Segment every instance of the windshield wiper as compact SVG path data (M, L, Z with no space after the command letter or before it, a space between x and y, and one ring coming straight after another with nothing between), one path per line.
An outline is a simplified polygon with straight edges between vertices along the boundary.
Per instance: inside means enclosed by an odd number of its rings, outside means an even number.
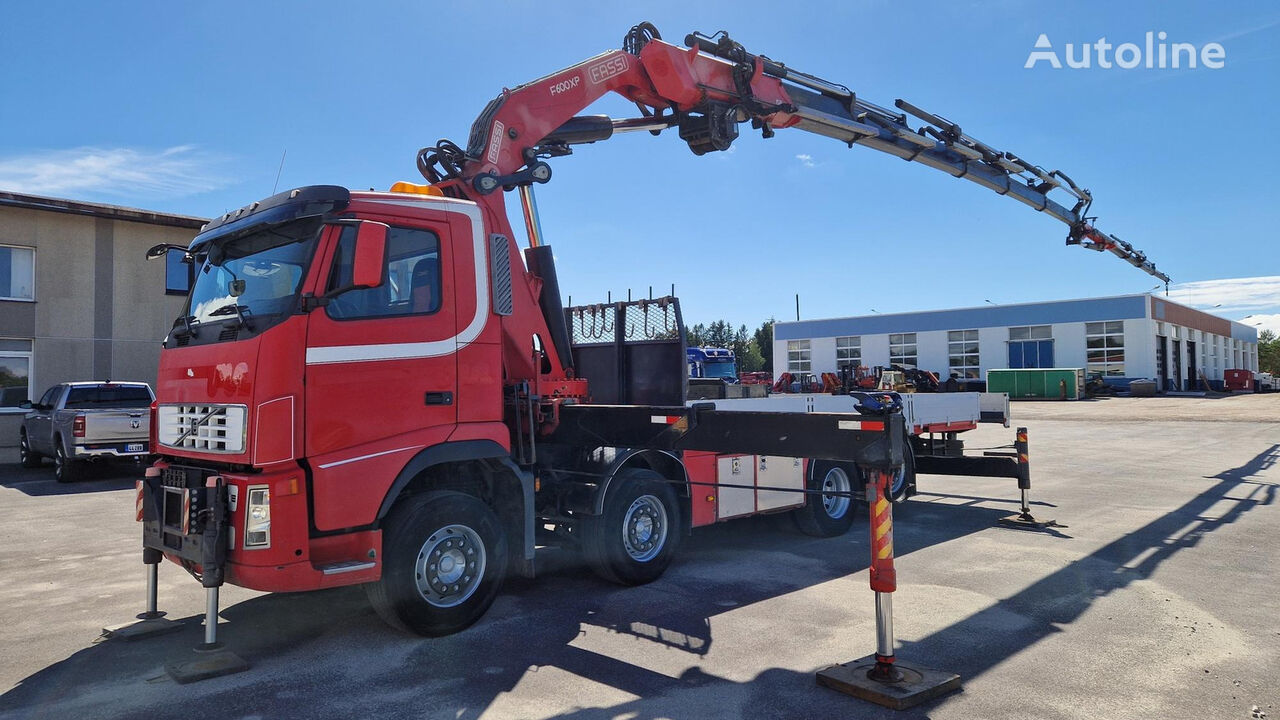
M182 322L187 335L193 338L198 337L197 329L201 322L194 316L188 315L184 315L178 319Z
M211 317L236 314L240 326L247 327L250 331L253 327L249 325L248 316L251 312L248 308L237 303L221 306L207 314Z

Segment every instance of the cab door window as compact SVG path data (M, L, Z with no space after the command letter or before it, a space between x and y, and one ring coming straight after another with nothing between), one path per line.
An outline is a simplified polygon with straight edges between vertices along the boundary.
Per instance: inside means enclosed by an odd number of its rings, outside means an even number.
M391 227L387 238L384 282L380 287L351 290L336 296L327 305L326 312L333 319L342 320L431 314L439 310L441 302L440 238L434 233L423 229ZM346 226L342 231L334 255L325 291L349 286L352 281L352 264L355 252L356 227Z
M47 390L40 402L41 405L46 408L52 408L57 399L58 395L62 388L62 385L56 385Z

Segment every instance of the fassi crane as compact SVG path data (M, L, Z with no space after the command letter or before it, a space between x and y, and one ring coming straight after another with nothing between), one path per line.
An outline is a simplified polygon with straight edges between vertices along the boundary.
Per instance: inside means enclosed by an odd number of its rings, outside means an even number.
M455 197L501 203L502 194L493 191L548 182L552 170L543 159L570 154L572 145L594 143L621 132L675 128L696 155L727 150L739 134L739 125L748 121L768 139L776 129L795 128L884 152L970 181L1017 200L1068 225L1067 243L1112 253L1167 284L1170 279L1134 246L1095 227L1089 212L1093 196L1060 170L1049 171L1010 152L997 150L967 134L957 124L900 99L895 101L897 112L861 99L847 87L798 71L762 55L753 55L722 31L711 37L696 32L685 37L686 49L665 42L651 23L640 23L627 33L623 47L502 93L491 101L473 124L465 151L446 140L419 152L418 165L424 176ZM615 120L606 116L574 116L609 91L635 102L642 117ZM1049 197L1056 190L1072 199L1070 208ZM908 124L908 114L924 122L918 129Z

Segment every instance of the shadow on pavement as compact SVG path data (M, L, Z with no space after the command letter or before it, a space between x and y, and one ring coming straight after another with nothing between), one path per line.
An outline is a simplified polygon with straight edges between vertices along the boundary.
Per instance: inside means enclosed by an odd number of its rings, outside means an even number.
M718 717L735 717L744 706L759 717L823 717L854 713L861 717L922 717L935 703L898 714L815 688L813 673L771 668L743 682L691 668L676 678L626 659L626 652L600 653L574 645L592 627L607 629L607 641L655 642L701 656L712 646L711 621L716 615L861 571L867 564L867 525L860 521L846 536L819 541L798 535L785 516L765 516L701 529L685 540L680 559L662 579L644 587L621 588L592 579L573 553L552 551L539 554L539 580L512 579L492 610L477 626L453 636L427 640L392 632L373 615L360 588L262 596L225 608L222 640L256 667L248 673L180 687L163 675L164 662L185 659L201 638L198 617L179 633L135 643L108 642L90 647L33 674L0 698L0 713L29 710L63 716L79 705L115 717L171 716L199 702L223 715L255 714L270 717L324 717L381 716L479 718L520 684L522 695L539 693L538 672L549 672L545 694L574 692L593 682L639 697L633 701L567 713L566 718L688 718L695 708L723 708ZM1280 459L1278 444L1241 466L1218 474L1217 482L1184 505L980 611L914 643L903 643L901 656L976 677L1076 620L1098 599L1150 575L1163 562L1217 528L1236 521L1255 506L1274 503L1277 486L1248 480ZM899 557L991 527L1007 510L965 505L908 504L894 532ZM1216 520L1203 517L1208 508L1226 500L1235 504ZM576 676L572 690L555 684L566 673ZM1252 485L1247 498L1230 498L1227 493ZM1011 613L1030 620L1012 629L1007 621Z
M799 534L789 517L776 514L702 528L685 538L677 562L663 578L645 587L624 588L595 579L575 553L555 549L539 550L539 579L510 578L497 603L478 625L454 636L425 640L388 629L371 610L360 587L306 593L266 595L223 608L220 640L255 666L250 672L181 687L164 676L164 663L187 659L203 635L199 616L184 618L185 628L173 634L130 643L115 641L98 643L31 675L0 699L0 714L34 708L56 699L61 715L79 702L112 716L171 715L197 696L223 713L279 716L366 716L409 692L424 702L411 716L477 717L530 673L551 667L646 698L677 690L729 683L695 669L676 679L622 659L573 646L588 626L602 628L628 642L655 643L701 656L712 646L711 620L719 614L862 571L868 564L867 523L859 521L846 536L819 540ZM899 556L992 527L1005 510L973 506L931 507L909 508L896 528L896 545ZM772 670L765 674L802 696L812 693L812 676L793 683L789 671ZM360 709L338 703L317 708L313 701L337 689ZM142 689L110 703L101 693ZM295 694L313 686L319 693L300 703ZM105 618L105 625L129 618ZM166 563L161 572L179 571ZM188 591L201 592L194 581Z
M0 486L17 490L34 497L114 491L133 487L136 480L142 477L143 467L129 460L115 460L87 463L82 464L80 478L71 483L58 483L55 478L53 465L47 461L41 468L23 468L19 463L0 465Z

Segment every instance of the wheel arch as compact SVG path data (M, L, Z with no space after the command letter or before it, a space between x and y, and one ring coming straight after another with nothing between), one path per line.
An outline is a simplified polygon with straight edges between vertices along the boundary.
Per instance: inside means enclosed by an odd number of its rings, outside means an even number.
M416 454L405 464L388 490L379 508L375 523L381 524L398 500L421 479L422 489L431 489L430 478L433 470L441 470L448 466L477 466L488 476L495 480L500 476L507 476L513 483L492 482L493 502L489 503L511 533L512 544L517 546L526 564L531 565L534 554L534 480L531 474L520 469L512 460L507 450L493 440L479 439L444 443L426 448ZM445 486L439 489L453 489Z
M625 470L635 468L652 470L673 483L676 496L681 508L681 524L686 530L689 526L691 508L689 478L683 460L668 451L649 449L627 449L618 453L604 470L603 477L592 500L592 511L595 516L603 513L606 494L617 477Z

